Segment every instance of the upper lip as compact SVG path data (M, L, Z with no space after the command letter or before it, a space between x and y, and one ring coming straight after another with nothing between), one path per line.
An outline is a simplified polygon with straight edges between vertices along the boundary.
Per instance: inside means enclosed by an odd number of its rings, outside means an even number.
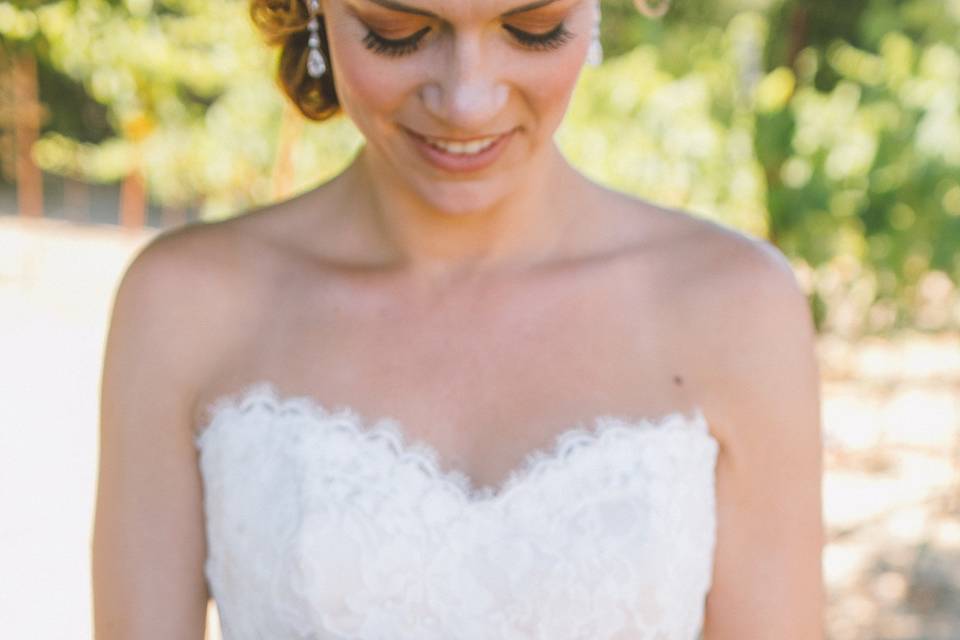
M463 138L459 137L434 135L430 134L423 134L408 128L404 127L407 131L416 136L423 138L429 138L452 142L466 143L481 140L498 137L511 133L513 129L506 132L468 137Z

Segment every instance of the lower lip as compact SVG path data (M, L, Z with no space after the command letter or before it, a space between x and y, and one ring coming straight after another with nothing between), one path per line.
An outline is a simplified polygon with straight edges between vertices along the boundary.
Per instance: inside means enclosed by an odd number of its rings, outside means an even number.
M460 173L479 171L493 164L502 154L516 130L515 129L503 135L494 143L479 153L466 155L448 153L431 145L415 134L405 129L407 135L411 138L422 157L434 166L444 171Z

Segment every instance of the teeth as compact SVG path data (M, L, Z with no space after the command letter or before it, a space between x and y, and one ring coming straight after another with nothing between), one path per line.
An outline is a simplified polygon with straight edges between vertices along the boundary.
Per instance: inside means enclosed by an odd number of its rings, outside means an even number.
M426 141L432 146L451 154L464 155L469 155L476 154L488 148L498 140L501 136L494 136L465 143L461 142L447 141L440 139L425 137Z

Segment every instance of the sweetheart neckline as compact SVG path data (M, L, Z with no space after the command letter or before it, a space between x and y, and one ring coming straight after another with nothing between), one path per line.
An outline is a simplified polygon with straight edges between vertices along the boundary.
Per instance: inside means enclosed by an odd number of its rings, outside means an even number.
M566 459L564 451L579 441L579 451L591 448L615 431L639 435L670 432L678 426L685 426L690 432L704 437L714 446L719 447L719 440L712 434L701 406L695 403L689 411L675 410L656 416L629 417L606 413L578 422L552 435L547 443L524 454L520 463L512 468L500 482L478 485L470 475L458 468L443 464L438 450L427 441L411 436L401 421L387 414L373 419L349 404L327 405L311 394L283 392L270 380L260 379L231 392L223 393L206 403L204 419L194 434L194 444L201 450L209 434L220 422L219 418L224 411L231 409L243 412L253 405L268 409L272 415L278 415L289 409L300 409L320 422L336 418L349 427L352 433L362 440L389 439L397 458L415 458L433 479L457 489L464 501L473 504L502 502L519 486L533 479L538 470Z

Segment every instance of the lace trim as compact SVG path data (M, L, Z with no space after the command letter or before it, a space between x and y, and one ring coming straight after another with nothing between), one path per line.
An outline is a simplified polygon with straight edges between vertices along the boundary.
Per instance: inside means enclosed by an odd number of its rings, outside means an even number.
M232 412L248 415L260 410L272 417L283 416L307 417L319 427L342 429L361 442L385 443L399 463L417 465L430 477L452 486L464 501L475 503L504 501L521 485L531 482L568 461L576 452L588 450L618 437L640 437L684 431L707 440L712 447L718 447L720 442L711 434L702 407L696 404L690 412L676 411L657 417L630 418L609 414L599 415L590 420L590 428L579 423L555 435L550 444L527 453L520 465L509 472L505 480L498 484L477 486L465 472L454 468L445 468L436 449L428 443L407 436L402 423L390 416L371 421L352 407L343 405L331 410L312 396L281 393L275 384L267 380L258 380L236 392L220 395L206 406L206 420L197 431L194 440L196 447L202 449L211 434L230 424L230 420L221 418Z

